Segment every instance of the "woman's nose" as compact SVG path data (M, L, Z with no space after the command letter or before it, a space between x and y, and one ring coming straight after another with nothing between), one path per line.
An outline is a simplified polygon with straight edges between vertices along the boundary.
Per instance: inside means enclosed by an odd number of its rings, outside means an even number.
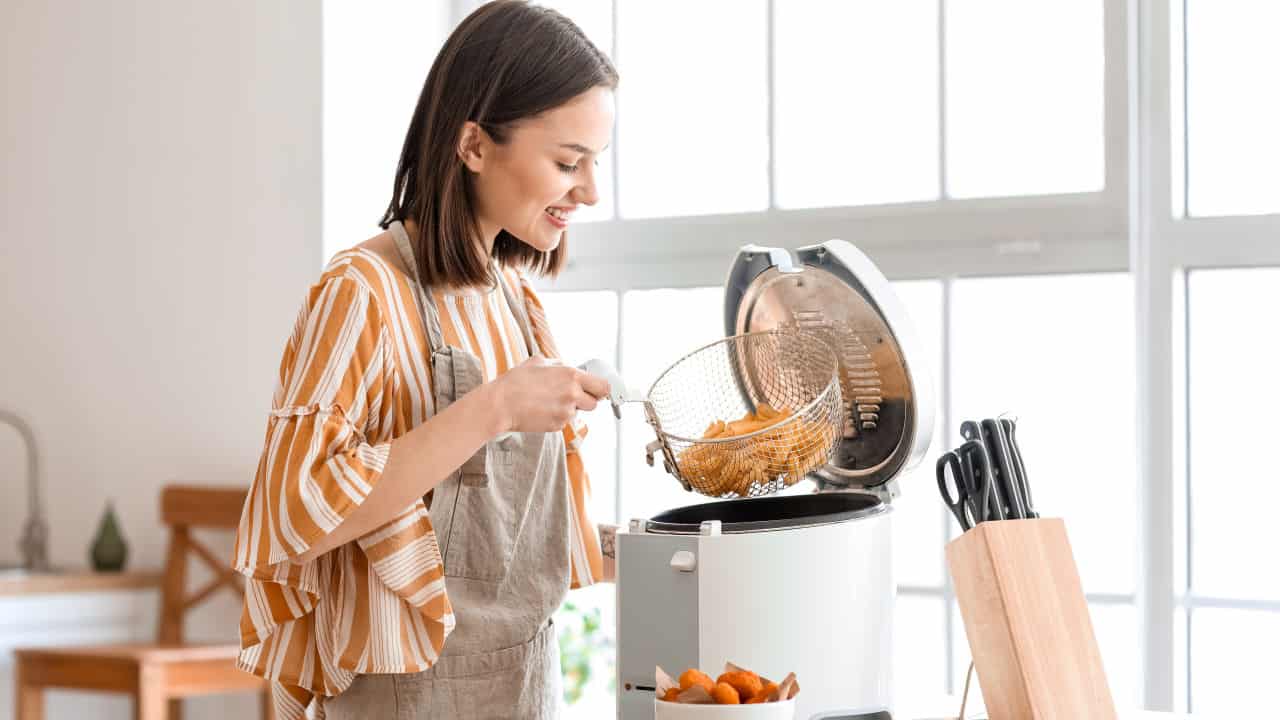
M574 196L575 201L583 205L593 206L598 202L599 198L598 194L595 174L596 168L592 165L588 171L583 174L583 181L575 187Z

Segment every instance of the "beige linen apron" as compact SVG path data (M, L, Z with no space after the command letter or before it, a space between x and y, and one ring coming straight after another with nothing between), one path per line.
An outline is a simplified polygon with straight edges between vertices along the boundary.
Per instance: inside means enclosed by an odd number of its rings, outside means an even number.
M429 511L444 561L447 590L457 621L435 666L419 674L361 674L345 692L324 702L326 720L418 720L522 718L534 720L556 718L561 692L558 642L550 617L563 601L571 582L569 490L562 433L515 433L489 442L434 490ZM415 283L429 345L437 413L484 381L481 361L474 354L445 344L431 289ZM522 330L531 355L538 351L521 296L495 268L497 280ZM390 226L402 259L416 281L418 274L410 243L401 222Z

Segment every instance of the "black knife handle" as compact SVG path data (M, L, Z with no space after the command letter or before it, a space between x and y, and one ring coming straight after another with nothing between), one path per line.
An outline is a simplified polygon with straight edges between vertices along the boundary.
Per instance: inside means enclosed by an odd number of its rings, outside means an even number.
M999 422L993 419L988 419L981 422L984 441L988 447L988 451L998 471L997 480L1007 506L1006 518L1011 519L1026 519L1026 509L1020 493L1004 432Z
M1001 423L1004 428L1010 450L1014 468L1017 474L1021 493L1025 503L1026 514L1028 518L1040 518L1039 514L1035 511L1028 478L1016 437L1016 423L1010 419L1002 419Z

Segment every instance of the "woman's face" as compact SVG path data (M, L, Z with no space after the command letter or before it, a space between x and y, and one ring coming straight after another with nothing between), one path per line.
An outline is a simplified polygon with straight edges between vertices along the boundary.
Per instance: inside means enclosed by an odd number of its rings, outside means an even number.
M499 229L503 229L539 251L550 251L557 247L577 207L597 203L597 157L608 145L614 125L614 100L612 90L596 87L541 115L517 123L505 144L496 144L486 135L478 140L478 157L467 158L467 164L475 174L473 178L480 224L486 243L491 244Z

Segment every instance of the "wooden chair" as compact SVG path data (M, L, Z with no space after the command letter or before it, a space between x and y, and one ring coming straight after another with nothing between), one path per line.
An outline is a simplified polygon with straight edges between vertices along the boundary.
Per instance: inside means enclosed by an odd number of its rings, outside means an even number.
M57 688L131 694L137 720L181 720L181 699L206 694L250 691L262 694L262 717L271 719L270 692L265 681L234 667L239 645L184 645L183 640L183 614L224 586L244 594L243 580L223 559L192 537L192 529L235 529L247 494L244 488L176 486L165 486L161 496L161 519L171 530L163 581L157 643L84 647L16 649L16 720L44 720L44 689ZM214 570L215 578L188 596L186 590L188 553L192 553Z

